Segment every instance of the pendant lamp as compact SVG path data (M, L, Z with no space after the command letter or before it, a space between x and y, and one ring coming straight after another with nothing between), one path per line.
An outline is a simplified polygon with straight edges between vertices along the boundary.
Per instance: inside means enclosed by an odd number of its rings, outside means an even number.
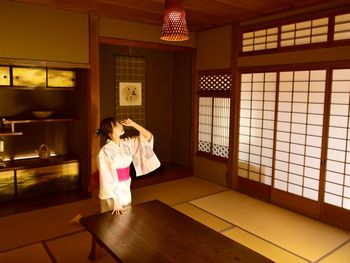
M188 31L186 21L186 17L184 9L181 6L179 0L165 0L164 17L162 29L161 31L161 35L160 39L167 41L184 41L189 39Z

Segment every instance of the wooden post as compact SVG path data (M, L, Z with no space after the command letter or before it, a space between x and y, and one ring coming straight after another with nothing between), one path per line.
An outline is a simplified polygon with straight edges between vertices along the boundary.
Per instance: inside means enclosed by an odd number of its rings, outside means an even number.
M89 19L89 39L90 61L89 88L89 115L88 122L89 132L90 154L91 159L90 164L91 169L90 172L90 176L97 170L97 166L96 161L98 153L100 146L100 142L99 137L96 136L95 132L99 125L100 119L100 82L99 69L100 65L99 58L99 17L90 14Z

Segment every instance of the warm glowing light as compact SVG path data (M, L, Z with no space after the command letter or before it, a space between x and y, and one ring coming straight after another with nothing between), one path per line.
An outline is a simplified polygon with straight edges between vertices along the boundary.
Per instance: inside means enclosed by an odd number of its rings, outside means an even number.
M164 17L162 29L161 34L161 39L167 41L181 41L188 40L189 38L186 20L186 17L184 9L181 6L178 0L166 0L165 2Z
M34 158L39 158L39 155L37 154L18 154L20 155L15 155L13 159L16 160L22 160ZM58 156L57 155L55 152L51 152L50 150L50 157L54 156ZM8 158L4 159L7 161L10 161L10 159Z
M170 12L169 15L169 19L170 19L172 23L180 23L181 21L181 11L174 10Z

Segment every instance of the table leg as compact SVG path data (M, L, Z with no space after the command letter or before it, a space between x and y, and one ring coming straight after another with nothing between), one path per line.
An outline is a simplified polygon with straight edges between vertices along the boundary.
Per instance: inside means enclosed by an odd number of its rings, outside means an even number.
M96 239L93 235L92 237L92 241L91 246L90 253L88 257L90 261L96 261Z

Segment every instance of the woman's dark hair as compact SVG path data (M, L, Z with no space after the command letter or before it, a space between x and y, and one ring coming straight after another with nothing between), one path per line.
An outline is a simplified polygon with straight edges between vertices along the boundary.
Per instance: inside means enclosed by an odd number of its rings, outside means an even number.
M107 139L111 139L109 135L113 130L113 128L117 123L116 119L112 117L108 117L108 118L103 119L100 124L100 128L98 129L97 129L96 133L97 135L106 137Z

